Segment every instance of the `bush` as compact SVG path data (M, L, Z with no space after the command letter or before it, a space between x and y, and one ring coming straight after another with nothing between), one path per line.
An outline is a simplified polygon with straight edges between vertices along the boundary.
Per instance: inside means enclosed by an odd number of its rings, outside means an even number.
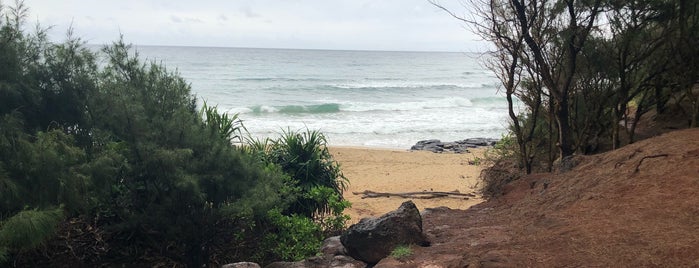
M326 203L329 208L329 212L324 214L320 214L316 216L315 220L319 225L326 236L330 236L339 235L344 229L347 222L350 218L348 215L343 214L345 209L351 207L350 201L345 200L332 189L324 186L315 186L308 192L303 194L305 197L318 203Z
M263 237L263 250L269 251L283 260L292 261L299 261L316 254L321 246L322 238L321 227L308 217L297 215L288 216L283 214L278 210L272 210L268 212L268 218L271 228Z
M330 204L329 199L317 198L307 194L315 187L321 186L331 190L341 201L343 192L346 188L347 180L342 173L339 164L333 159L326 146L326 137L318 131L307 130L303 132L296 132L288 130L282 133L280 139L260 141L249 140L247 152L261 159L266 162L280 166L283 172L289 175L293 182L293 186L300 190L295 201L283 214L287 215L296 214L305 216L309 218L323 217L325 215L334 213Z

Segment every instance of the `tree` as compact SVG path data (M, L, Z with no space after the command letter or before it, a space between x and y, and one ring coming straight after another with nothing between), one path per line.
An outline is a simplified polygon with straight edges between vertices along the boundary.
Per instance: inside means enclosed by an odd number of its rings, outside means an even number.
M132 264L141 265L185 264L195 268L214 263L240 261L239 251L262 260L267 256L299 258L312 254L324 233L342 228L347 217L340 213L350 204L341 199L346 180L326 147L324 136L320 132L288 133L261 154L248 152L244 146L235 146L232 142L241 142L242 126L238 117L219 113L215 106L199 107L189 85L181 76L158 64L145 62L122 39L95 53L69 30L66 41L59 44L48 42L44 29L30 35L21 30L27 9L20 0L13 9L0 10L0 107L0 266L9 263L27 266L42 266L53 259L70 260L81 266ZM96 253L79 246L84 240L73 241L74 233L94 233L96 242L108 249Z
M593 153L634 141L636 128L641 116L655 107L658 113L663 113L666 102L673 100L689 119L688 126L692 126L699 117L697 90L696 38L689 38L699 30L698 5L691 1L643 0L623 1L580 0L470 0L466 5L471 13L468 17L460 16L432 1L433 4L447 11L452 16L466 23L474 32L493 45L493 49L486 54L486 64L499 78L509 107L508 111L511 121L511 130L518 144L517 148L518 162L528 174L535 163L547 162L550 170L553 163L553 143L557 149L557 157L562 160L574 153ZM516 112L513 106L516 98L525 108Z

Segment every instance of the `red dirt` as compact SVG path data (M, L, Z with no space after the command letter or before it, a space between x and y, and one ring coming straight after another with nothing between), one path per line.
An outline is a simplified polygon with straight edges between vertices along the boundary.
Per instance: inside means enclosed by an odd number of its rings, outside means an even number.
M576 157L577 166L568 172L556 174L535 174L524 177L508 186L504 195L466 210L428 209L423 218L425 231L433 245L429 247L413 247L414 253L411 257L398 261L388 257L375 267L659 267L699 267L699 128L673 132L632 144L611 152L597 155Z

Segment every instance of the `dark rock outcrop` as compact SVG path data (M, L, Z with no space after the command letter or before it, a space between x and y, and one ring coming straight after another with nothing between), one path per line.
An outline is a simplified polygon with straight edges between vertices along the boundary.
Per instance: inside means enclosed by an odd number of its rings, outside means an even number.
M422 246L429 246L429 242L423 233L422 226L422 219L416 205L411 201L406 201L396 210L388 213L378 218L364 218L358 223L351 226L341 237L341 241L347 250L348 255L358 260L373 264L388 256L396 246L414 244Z
M467 153L469 148L476 148L481 147L492 146L499 141L498 139L484 138L472 138L451 142L442 142L436 139L426 140L420 141L411 147L411 150L420 150L429 151L437 153L447 152L460 153Z

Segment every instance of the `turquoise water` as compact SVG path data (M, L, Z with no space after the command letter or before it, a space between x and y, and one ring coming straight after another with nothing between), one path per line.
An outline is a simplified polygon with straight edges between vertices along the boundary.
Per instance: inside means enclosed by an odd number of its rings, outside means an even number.
M407 149L418 140L437 139L448 141L474 137L498 138L505 132L507 111L505 98L496 92L497 80L492 73L478 64L476 55L464 53L350 51L226 48L170 47L138 46L137 49L142 57L164 63L171 70L176 70L191 83L193 91L200 99L219 106L222 111L238 113L253 136L260 138L277 136L282 130L319 129L325 133L331 145L346 146L363 146Z

